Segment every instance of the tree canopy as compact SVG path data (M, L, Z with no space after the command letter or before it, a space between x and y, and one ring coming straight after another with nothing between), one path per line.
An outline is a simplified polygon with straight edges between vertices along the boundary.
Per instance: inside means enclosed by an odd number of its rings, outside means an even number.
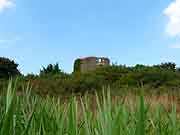
M20 75L20 71L17 69L18 65L18 64L14 62L14 61L7 58L1 57L0 58L0 78L6 78L17 75Z

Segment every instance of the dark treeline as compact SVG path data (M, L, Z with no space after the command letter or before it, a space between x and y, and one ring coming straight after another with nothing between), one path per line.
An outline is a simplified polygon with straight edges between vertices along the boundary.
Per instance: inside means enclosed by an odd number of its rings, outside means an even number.
M117 91L123 89L133 89L141 87L147 88L149 90L178 90L180 87L180 68L176 67L176 64L171 62L164 63L157 65L149 66L137 64L136 66L129 67L125 65L112 65L108 67L104 67L98 68L94 71L88 72L86 73L74 72L70 74L63 72L60 68L58 64L50 64L46 67L43 67L38 75L34 74L22 75L17 68L19 65L9 59L5 58L0 58L0 79L1 79L0 83L1 87L5 87L7 85L9 77L14 77L19 76L18 90L20 90L29 82L33 90L40 94L47 95L45 94L56 95L62 95L74 92L87 92L85 91L91 92L96 90L100 90L104 87L111 87L112 89Z

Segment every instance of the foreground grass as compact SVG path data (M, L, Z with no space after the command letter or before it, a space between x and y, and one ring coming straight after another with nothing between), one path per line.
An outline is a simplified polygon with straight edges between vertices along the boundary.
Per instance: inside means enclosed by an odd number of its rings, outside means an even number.
M176 106L172 104L172 108L170 112L167 112L165 108L160 104L153 112L145 102L142 95L141 97L140 95L138 104L134 108L126 106L126 105L118 102L118 99L116 102L112 102L110 94L108 92L101 97L96 95L95 102L96 106L92 108L91 103L92 103L91 99L87 96L82 98L72 97L66 102L61 102L60 100L49 98L44 99L35 95L31 95L28 86L24 96L17 96L15 92L16 83L10 82L8 88L6 97L2 96L0 98L0 134L3 135L176 135L180 134L180 120L177 116L176 111Z

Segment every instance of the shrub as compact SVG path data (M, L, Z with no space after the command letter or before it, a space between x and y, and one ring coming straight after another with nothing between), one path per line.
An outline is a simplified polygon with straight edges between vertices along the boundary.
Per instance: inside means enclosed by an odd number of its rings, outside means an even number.
M17 70L18 64L16 64L13 60L7 59L9 58L0 57L0 78L8 78L13 76L20 75L20 73L18 69Z

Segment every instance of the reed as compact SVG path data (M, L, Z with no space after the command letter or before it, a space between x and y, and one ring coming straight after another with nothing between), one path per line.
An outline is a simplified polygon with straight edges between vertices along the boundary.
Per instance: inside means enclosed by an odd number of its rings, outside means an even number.
M10 81L7 89L7 93L5 97L3 96L0 97L0 134L3 135L176 135L180 134L180 120L177 116L176 109L176 105L172 105L172 108L170 112L167 112L165 108L160 104L156 109L152 111L149 106L145 101L143 96L141 95L137 104L133 109L129 107L121 102L112 102L110 92L104 92L102 96L96 95L96 102L95 112L91 107L92 100L86 95L82 98L78 99L77 97L73 96L66 102L62 102L61 100L52 98L42 98L35 95L31 95L31 91L29 87L25 90L23 96L17 96L16 91L16 82Z

